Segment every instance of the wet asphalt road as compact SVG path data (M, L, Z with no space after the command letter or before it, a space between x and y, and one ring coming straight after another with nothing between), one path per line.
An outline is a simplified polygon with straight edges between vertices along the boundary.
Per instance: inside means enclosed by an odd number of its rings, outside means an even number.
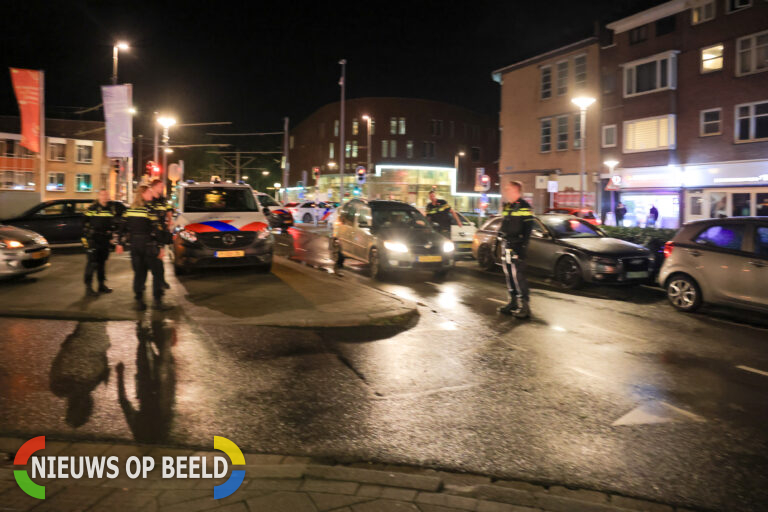
M430 274L401 275L381 284L364 276L364 266L347 264L340 278L419 302L421 316L416 326L406 331L313 331L188 323L149 314L142 323L45 321L0 318L0 433L159 442L209 446L213 435L224 435L248 450L423 465L589 488L710 509L755 510L768 508L768 372L768 329L761 327L763 320L733 311L711 310L706 314L684 315L671 310L660 291L652 288L592 288L568 293L542 282L534 282L530 322L500 317L495 310L505 299L501 275L483 272L467 261L445 280L435 281ZM301 238L290 245L294 257L314 265L327 264L323 240Z

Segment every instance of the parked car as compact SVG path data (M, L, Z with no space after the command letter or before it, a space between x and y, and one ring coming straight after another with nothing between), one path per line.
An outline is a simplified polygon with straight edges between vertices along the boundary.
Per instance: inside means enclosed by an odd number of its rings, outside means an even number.
M594 225L600 225L601 221L596 216L593 210L584 208L584 209L572 207L559 207L555 208L547 208L543 214L560 214L576 216Z
M283 206L291 212L296 222L310 223L314 223L315 219L319 222L328 222L329 217L331 216L335 208L332 204L319 201L308 201L304 202L293 202L287 203Z
M454 244L455 248L455 257L472 258L472 244L474 235L477 229L474 224L461 214L457 212L457 215L460 217L462 224L461 228L456 222L455 218L451 218L451 240Z
M50 266L49 259L51 252L46 238L37 233L16 227L0 224L0 279L14 277L42 271Z
M606 236L602 230L582 219L570 215L549 214L535 217L528 248L527 264L529 271L554 277L563 287L571 289L576 288L586 282L620 284L640 284L648 282L653 270L654 260L650 250L638 245ZM499 239L502 217L496 217L487 221L475 235L473 243L473 254L481 267L491 270L500 265L503 249Z
M666 290L669 301L678 311L693 312L705 303L735 306L760 311L768 311L768 221L767 217L736 217L698 221L684 225L670 241L666 243L664 251L666 257L659 275L659 283Z
M254 191L254 195L262 212L267 218L272 229L280 229L284 230L294 225L294 221L292 213L275 200L273 197L267 194Z
M84 212L93 203L93 199L58 199L40 203L17 217L1 221L0 222L38 233L44 236L51 245L69 245L80 244L83 230Z
M432 271L438 276L445 276L454 264L454 244L438 233L425 216L412 206L398 201L352 199L339 210L338 217L334 225L331 243L332 257L338 266L342 265L346 257L368 263L370 276L377 278L390 271L416 270Z

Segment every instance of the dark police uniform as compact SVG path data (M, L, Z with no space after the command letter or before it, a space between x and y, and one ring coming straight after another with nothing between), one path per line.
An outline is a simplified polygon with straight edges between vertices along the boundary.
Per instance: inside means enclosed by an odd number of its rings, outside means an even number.
M161 246L166 244L170 239L169 233L167 227L167 214L169 210L168 204L166 199L164 196L160 196L152 201L151 205L153 210L156 212L156 216L164 229L164 234L161 241ZM165 280L164 267L161 263L159 270L164 289L169 289L170 287Z
M105 264L108 258L112 243L113 234L117 232L118 217L122 214L125 208L111 201L104 207L97 200L85 211L82 242L87 251L87 261L84 278L87 292L92 293L93 274L96 273L99 282L98 291L107 293L111 291L106 285Z
M450 205L449 206L445 200L438 199L434 205L431 201L426 204L426 215L429 220L438 224L439 226L439 232L450 239L452 211Z
M529 288L525 274L525 259L527 255L527 247L534 220L530 203L520 198L514 202L504 204L501 214L502 222L500 230L504 245L504 255L502 263L510 296L510 303L499 311L521 317L529 317Z
M153 296L156 302L160 302L164 293L163 280L161 272L163 263L158 257L166 233L164 212L161 214L150 204L136 208L128 208L124 215L120 233L121 245L129 247L134 274L133 287L135 298L142 306L147 273L151 271L153 278Z

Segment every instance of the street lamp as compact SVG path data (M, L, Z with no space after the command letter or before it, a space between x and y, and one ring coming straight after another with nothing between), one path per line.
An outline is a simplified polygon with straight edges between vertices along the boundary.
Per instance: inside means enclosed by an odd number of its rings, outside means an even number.
M579 107L580 111L580 124L581 146L580 150L581 156L580 183L580 209L584 209L584 191L586 168L585 141L586 141L586 109L595 102L595 98L586 96L572 98L572 103Z
M367 122L367 162L366 171L369 175L372 170L372 118L367 114L362 116L362 119ZM368 187L368 196L370 196L370 184Z
M128 112L132 115L136 115L137 113L137 109L134 107L130 107L128 110Z
M262 171L262 175L264 176L268 176L270 173L271 172L264 170L266 171Z
M158 145L158 133L157 126L158 124L163 127L163 138L164 150L163 157L162 178L164 186L167 187L167 154L173 151L168 147L169 139L169 128L176 124L176 119L168 116L157 117L157 123L155 126L155 161L157 161Z
M125 42L117 42L113 47L113 65L112 84L115 85L117 84L118 72L118 54L120 50L128 51L131 47Z
M454 156L454 164L455 172L454 179L456 183L458 183L459 173L459 157L463 158L464 157L466 153L463 151L458 151Z
M609 180L612 180L614 175L614 171L619 162L612 159L604 161L604 165L609 168L610 174ZM610 195L611 199L610 212L615 214L615 191L611 189L611 193Z
M275 193L275 200L277 201L279 196L279 192L282 186L282 184L278 182L276 182L274 183Z
M242 176L241 179L245 181L246 181L250 178L247 176Z

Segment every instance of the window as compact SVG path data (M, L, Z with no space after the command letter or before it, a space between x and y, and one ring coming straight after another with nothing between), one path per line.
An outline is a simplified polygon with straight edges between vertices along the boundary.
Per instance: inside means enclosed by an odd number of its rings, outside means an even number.
M0 172L0 189L19 190L34 190L35 186L35 173L31 171L22 171L4 170Z
M756 216L764 216L768 217L768 193L756 193Z
M393 135L397 135L398 121L396 117L391 117L390 120L390 134Z
M744 216L749 216L751 212L751 193L733 193L731 196L732 203L732 207L731 216L735 217Z
M292 134L289 138L289 147L290 149L294 149L294 137Z
M551 66L546 66L541 68L540 87L540 99L549 99L552 93L551 72Z
M676 88L676 54L673 52L666 53L657 55L650 58L632 62L624 65L624 80L625 86L624 93L624 97L628 97L645 93L654 92L659 90Z
M700 113L700 136L704 136L717 135L721 133L721 111L720 107L715 109L703 110Z
M582 55L574 58L574 86L577 91L583 90L586 86L587 74L587 67L586 56Z
M647 40L648 36L648 25L642 25L644 26L637 27L629 31L629 44L635 44Z
M398 132L401 136L406 134L406 118L402 117L400 117L398 123Z
M557 132L556 149L559 151L568 150L568 115L557 117Z
M763 102L738 105L736 107L735 138L737 142L749 142L768 139L768 101Z
M346 141L345 144L345 158L350 158L351 154L351 141Z
M435 142L433 141L425 141L423 144L423 154L424 158L434 158L436 154L435 151Z
M357 118L354 118L352 122L352 135L358 135L359 131L359 123Z
M694 25L702 23L714 19L715 15L715 0L711 0L705 2L700 5L693 7L691 11L691 24Z
M76 146L76 161L79 163L92 163L93 149L92 145L80 144L79 142Z
M100 173L99 189L102 189L109 190L109 174L107 173L102 173L101 175Z
M412 159L414 155L414 144L412 140L408 140L406 144L406 156L408 159Z
M574 136L573 149L580 149L582 145L581 126L581 117L578 113L574 115Z
M56 142L49 142L48 147L49 148L48 159L52 161L66 161L66 143Z
M454 121L450 121L449 124L449 136L452 138L456 137L455 136L455 125Z
M702 215L703 209L703 197L699 196L691 196L690 211L691 215L698 216Z
M45 190L52 191L65 191L65 173L56 173L52 172L48 174L48 183Z
M340 127L339 122L339 120L335 120L334 123L334 136L337 137L339 136Z
M387 140L382 140L382 149L381 154L382 158L387 158L389 154L389 141Z
M606 125L602 127L602 147L606 148L611 147L616 147L617 143L617 125Z
M726 6L726 13L730 14L731 13L736 12L749 7L752 5L752 0L725 0Z
M371 135L375 134L375 127L376 127L374 118L371 118L370 121L370 127Z
M616 78L614 73L608 73L603 75L602 80L602 89L604 94L611 94L614 92L616 85Z
M55 203L49 206L47 206L36 211L34 214L35 217L40 217L57 216L64 215L66 211L66 203L60 202L62 203Z
M737 40L737 67L736 74L739 76L768 70L768 31L741 38Z
M551 151L551 131L552 123L551 119L542 119L540 122L540 152L547 152Z
M669 34L675 30L676 15L672 15L660 19L655 22L656 34L657 37L662 35Z
M630 121L625 121L623 127L624 142L623 149L623 153L629 153L670 149L675 147L675 116L673 115L655 117Z
M479 162L481 159L481 148L479 147L471 147L470 150L470 157L472 162Z
M76 174L76 187L75 192L92 192L93 189L91 177L91 174L87 174L83 173L84 174Z
M768 227L758 226L755 231L755 253L763 258L768 258Z
M722 70L723 66L723 51L724 47L722 43L701 49L700 56L701 61L700 66L700 72L705 73Z
M718 225L710 227L701 232L694 240L695 243L705 246L724 249L736 250L740 250L742 245L744 226L740 224L729 224L727 225Z
M397 156L397 141L395 140L390 140L389 149L389 154L390 158L396 158Z
M563 95L567 93L568 77L568 61L558 62L556 69L557 73L556 83L557 95Z
M352 140L352 149L351 154L352 158L357 158L358 156L358 149L359 151L358 141L354 140L353 142Z
M335 157L335 144L333 143L329 143L329 158L332 159Z
M431 132L432 136L437 137L441 137L443 134L443 121L441 120L432 119L431 122Z

